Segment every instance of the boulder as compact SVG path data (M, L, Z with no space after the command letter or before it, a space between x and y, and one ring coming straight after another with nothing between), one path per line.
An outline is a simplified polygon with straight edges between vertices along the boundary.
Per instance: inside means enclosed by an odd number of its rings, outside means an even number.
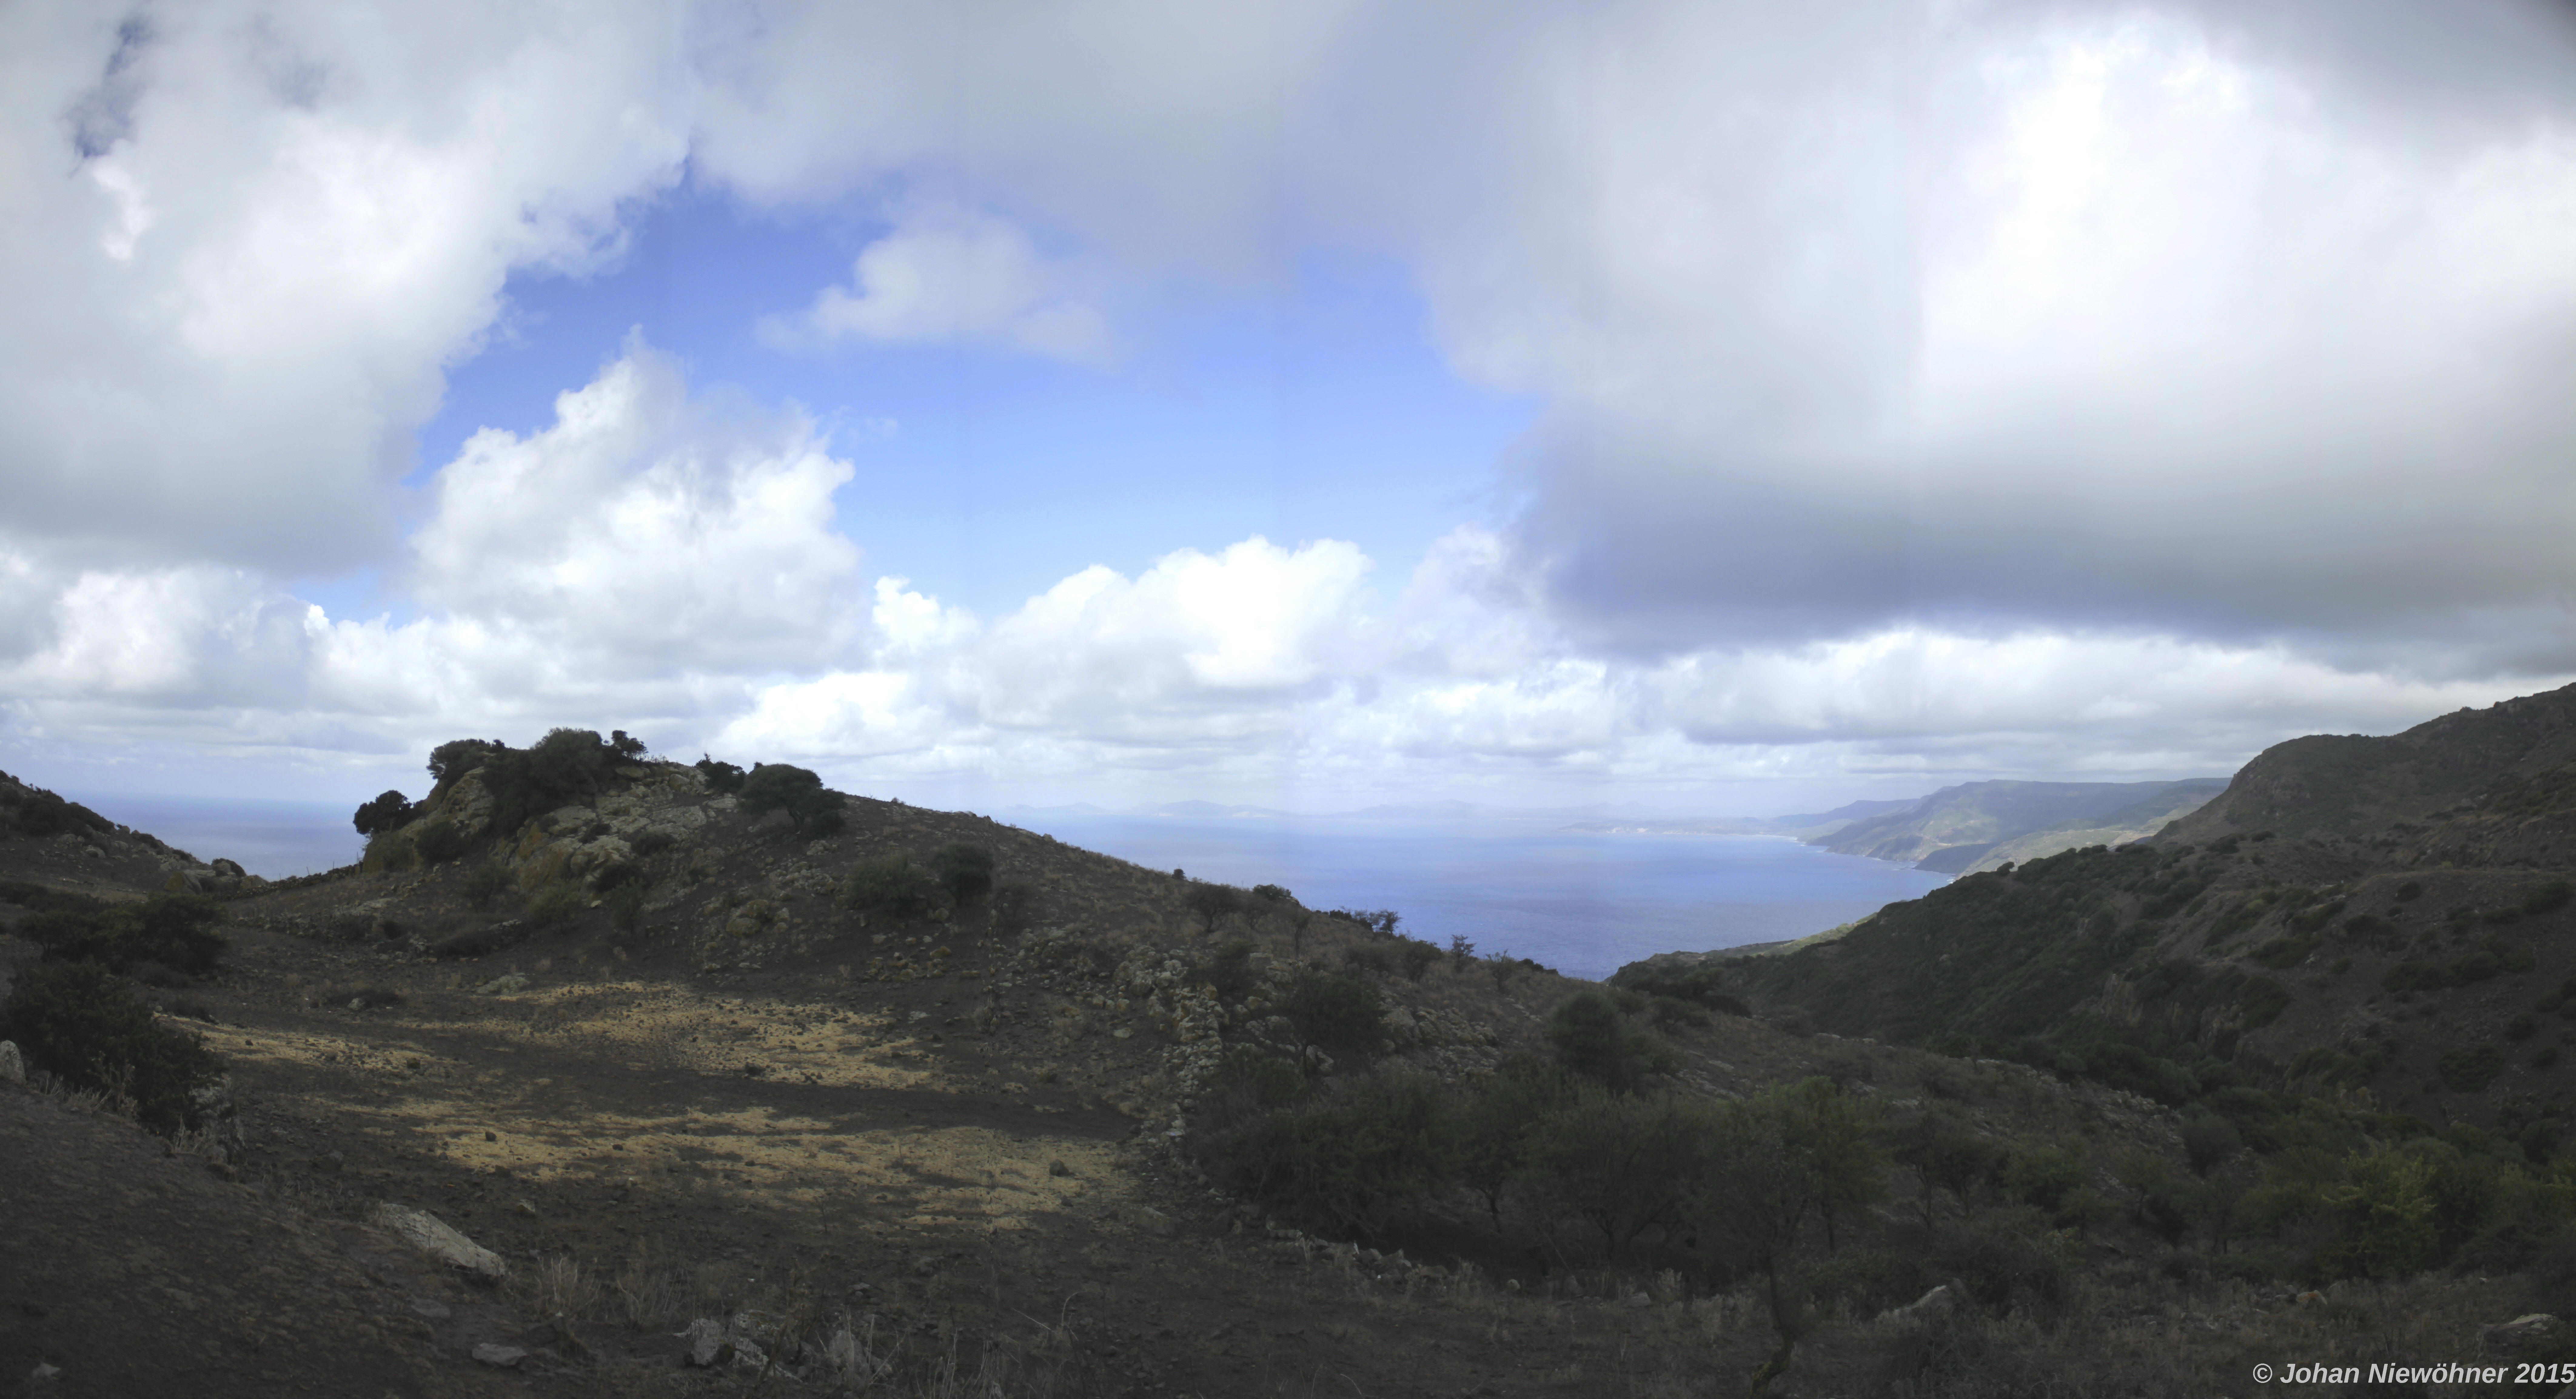
M2543 1349L2564 1335L2564 1326L2553 1314L2533 1313L2516 1318L2510 1322L2480 1327L2481 1347L2509 1354L2518 1354Z
M24 1082L26 1074L22 1053L13 1041L0 1040L0 1081Z
M516 1368L528 1357L528 1352L522 1348L486 1342L476 1345L471 1354L475 1361L500 1368Z
M430 1257L482 1281L496 1282L508 1276L507 1262L427 1212L387 1202L376 1207L374 1223L398 1235Z
M240 864L227 858L218 858L211 862L211 868L218 875L239 879L245 877L247 872Z

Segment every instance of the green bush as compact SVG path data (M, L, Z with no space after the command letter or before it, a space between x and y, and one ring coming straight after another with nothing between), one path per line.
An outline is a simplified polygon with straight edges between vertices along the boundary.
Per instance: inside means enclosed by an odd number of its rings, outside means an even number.
M1033 912L1038 891L1036 885L1026 880L1004 880L996 885L989 902L990 925L996 932L1017 933L1026 927Z
M916 865L901 851L856 862L843 877L841 903L863 919L882 918L898 924L926 921L947 910L950 900L946 889L934 874Z
M1429 967L1440 960L1443 954L1439 947L1427 941L1406 937L1398 937L1395 946L1396 963L1408 980L1420 981Z
M1251 940L1233 939L1227 942L1206 962L1197 969L1197 979L1212 990L1221 1003L1241 1003L1259 984L1259 978L1252 970L1249 959L1256 949Z
M1273 904L1287 904L1293 902L1293 896L1287 888L1274 884L1261 884L1255 886L1251 891L1254 897Z
M2566 906L2576 894L2568 881L2558 880L2546 884L2529 895L2519 907L2524 915L2537 916L2548 914Z
M1424 1076L1405 1072L1356 1075L1289 1105L1243 1116L1204 1134L1199 1152L1211 1175L1224 1186L1321 1231L1368 1240L1377 1236L1439 1188L1442 1178L1435 1128L1443 1095L1441 1085ZM1224 1089L1235 1099L1283 1093L1286 1081L1249 1059L1233 1059L1237 1074Z
M525 921L532 928L542 930L554 928L569 922L587 908L590 899L580 886L568 883L558 883L545 888L530 901L525 912Z
M747 774L738 765L713 759L704 755L694 766L704 779L710 790L718 794L738 793L743 785Z
M1544 1032L1559 1065L1571 1073L1586 1077L1615 1093L1635 1093L1651 1079L1671 1072L1680 1065L1679 1054L1661 1037L1636 1025L1609 992L1589 987L1569 996L1552 1010Z
M193 1095L220 1082L223 1067L198 1036L158 1023L149 1007L136 1000L122 981L105 967L89 963L45 961L21 970L0 1012L0 1037L15 1041L30 1064L75 1087L120 1093L132 1100L138 1121L163 1134L204 1125L205 1110Z
M9 820L19 834L34 839L62 834L105 833L114 830L114 824L85 806L66 800L47 790L33 789L15 805Z
M447 862L460 856L468 849L469 842L450 821L441 820L428 823L413 836L412 848L422 862L433 865Z
M60 909L32 914L20 922L16 932L41 946L48 960L92 961L121 972L149 962L197 975L214 971L230 943L212 928L223 920L223 908L212 899L196 894L157 894L139 904L114 905L90 913Z
M931 857L930 868L957 906L964 907L983 901L991 892L994 882L994 858L989 848L965 842L953 842L940 848Z
M630 846L638 856L649 859L670 849L678 843L678 837L667 831L657 829L646 831L635 837Z
M508 751L506 745L496 740L459 739L438 745L431 753L427 766L434 783L433 794L446 788L457 778L484 766L496 755Z
M511 870L500 860L487 860L470 874L464 884L465 897L471 906L479 910L487 907L491 899L511 887L514 881Z
M409 800L399 790L389 790L356 808L352 823L359 834L369 836L398 829L410 819L413 808Z
M647 896L646 888L641 882L631 882L616 888L605 901L613 923L619 932L632 935L640 928Z
M1317 1050L1332 1057L1341 1068L1366 1062L1382 1049L1386 1039L1383 1000L1377 984L1366 976L1350 972L1330 972L1307 968L1298 973L1276 1010L1287 1019L1296 1042L1297 1062L1310 1073L1314 1071L1313 1055Z
M756 764L740 786L739 797L743 810L750 812L784 811L799 834L821 834L807 829L826 815L839 815L843 798L825 788L819 775L810 770L787 764Z

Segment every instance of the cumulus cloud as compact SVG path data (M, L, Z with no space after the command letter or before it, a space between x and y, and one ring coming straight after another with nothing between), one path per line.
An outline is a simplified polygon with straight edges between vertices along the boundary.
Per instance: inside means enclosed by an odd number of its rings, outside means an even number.
M827 286L803 314L763 321L761 338L776 349L816 349L848 338L882 344L916 343L985 346L1088 365L1104 364L1114 352L1111 333L1104 314L1070 292L1076 276L1066 265L1045 261L1022 230L990 215L944 210L908 218L857 256L851 287Z
M366 564L395 540L389 486L410 468L411 432L437 407L445 364L471 349L496 315L504 277L514 267L587 268L620 244L619 204L677 179L688 141L683 25L675 11L472 5L435 12L218 3L164 8L11 7L0 19L0 202L14 233L0 272L0 474L11 496L5 531L26 546L95 562L180 559L301 572Z
M1203 6L517 5L421 12L219 2L170 10L0 9L0 484L0 670L20 733L158 734L358 752L612 714L870 773L1097 771L1369 783L1779 773L1809 762L1951 771L2206 768L2301 727L2381 728L2576 671L2576 498L2564 465L2576 449L2576 35L2540 3L2183 3L1408 5ZM1109 301L1269 285L1318 248L1398 259L1459 375L1535 402L1538 424L1499 467L1511 513L1446 541L1383 601L1357 548L1327 541L1176 552L1135 576L1091 568L989 621L861 569L831 505L849 471L799 414L691 390L640 343L562 401L550 428L477 436L433 477L411 536L397 530L412 436L500 316L511 271L609 265L633 209L687 173L748 202L892 221L838 285L765 330L773 346L950 344L1112 366ZM400 616L325 616L280 581L370 565L404 591Z

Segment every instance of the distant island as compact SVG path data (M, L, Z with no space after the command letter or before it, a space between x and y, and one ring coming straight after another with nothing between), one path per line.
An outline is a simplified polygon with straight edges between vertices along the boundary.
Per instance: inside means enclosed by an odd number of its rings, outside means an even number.
M2094 845L2118 845L2145 838L2194 811L2226 789L2226 778L2158 782L2096 783L1993 781L1947 786L1919 799L1854 802L1828 812L1767 817L1734 817L1669 820L1587 820L1568 825L1567 830L1617 834L1777 835L1840 853L1908 863L1922 870L1955 874L1979 872Z

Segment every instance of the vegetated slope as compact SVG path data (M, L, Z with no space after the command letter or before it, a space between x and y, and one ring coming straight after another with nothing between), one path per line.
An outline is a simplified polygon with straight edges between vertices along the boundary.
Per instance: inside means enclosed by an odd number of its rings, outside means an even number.
M2576 847L2576 690L2563 690L2444 717L2390 738L2304 737L2265 751L2218 797L2148 841L2115 850L2093 847L1966 878L1921 899L1888 907L1832 943L1728 965L1738 994L1836 1031L2003 1057L2123 1084L2178 1105L2238 1083L2336 1095L2435 1123L2471 1121L2554 1150L2571 1117L2568 1019L2576 1009L2576 905L2568 895Z
M2173 821L2194 811L2227 787L2223 779L2196 779L2173 783L2134 803L2097 815L2078 817L1981 847L1972 844L1943 848L1920 860L1918 869L1956 874L1980 872L2093 845L2120 846L2155 834Z
M1948 871L1963 869L1998 844L2051 828L2105 819L2115 812L2165 797L2176 788L2215 793L2218 783L2071 783L1992 781L1943 788L1903 808L1854 822L1825 835L1807 837L1807 842L1836 852L1888 860L1920 863L1924 868Z
M96 1225L66 1247L157 1248L158 1285L253 1318L290 1312L310 1279L215 1264L244 1235L274 1228L358 1260L328 1316L367 1363L416 1367L419 1391L638 1394L721 1385L808 1394L1740 1393L1753 1375L1788 1393L1993 1390L2206 1394L2283 1353L2433 1361L2504 1352L2478 1332L2557 1296L2491 1248L2477 1280L2418 1274L2496 1228L2550 1245L2549 1196L2449 1215L2432 1244L2395 1254L2324 1200L2392 1160L2353 1112L2228 1103L2251 1141L2294 1115L2338 1164L2281 1201L2327 1211L2254 1246L2227 1220L2252 1161L2233 1141L2105 1081L1816 1035L1791 1010L1766 1023L1705 977L1608 993L1519 961L1403 939L1391 916L1307 910L1285 888L1234 889L1130 865L982 818L829 792L802 769L654 763L579 730L525 748L442 746L427 799L377 798L360 867L265 885L186 860L93 896L5 876L65 858L63 834L0 841L0 969L56 966L71 914L122 924L88 901L214 898L231 943L218 970L136 969L165 1026L197 1025L231 1066L241 1139L174 1138L178 1170L203 1155L221 1198L119 1227L79 1185L136 1153L35 1111L7 1113L56 1164L39 1188L14 1176L0 1207ZM68 1273L0 1272L0 1362L63 1366L62 1393L93 1392L114 1371L65 1346L133 1348L157 1374L203 1352L191 1393L274 1393L276 1380L156 1311L119 1311ZM428 1209L508 1261L497 1287L427 1269L373 1221L383 1203ZM680 1366L690 1331L723 1375ZM507 1374L470 1358L478 1345L519 1352ZM2325 1285L2329 1307L2294 1306L2289 1283ZM1871 1318L1956 1282L1902 1321Z

